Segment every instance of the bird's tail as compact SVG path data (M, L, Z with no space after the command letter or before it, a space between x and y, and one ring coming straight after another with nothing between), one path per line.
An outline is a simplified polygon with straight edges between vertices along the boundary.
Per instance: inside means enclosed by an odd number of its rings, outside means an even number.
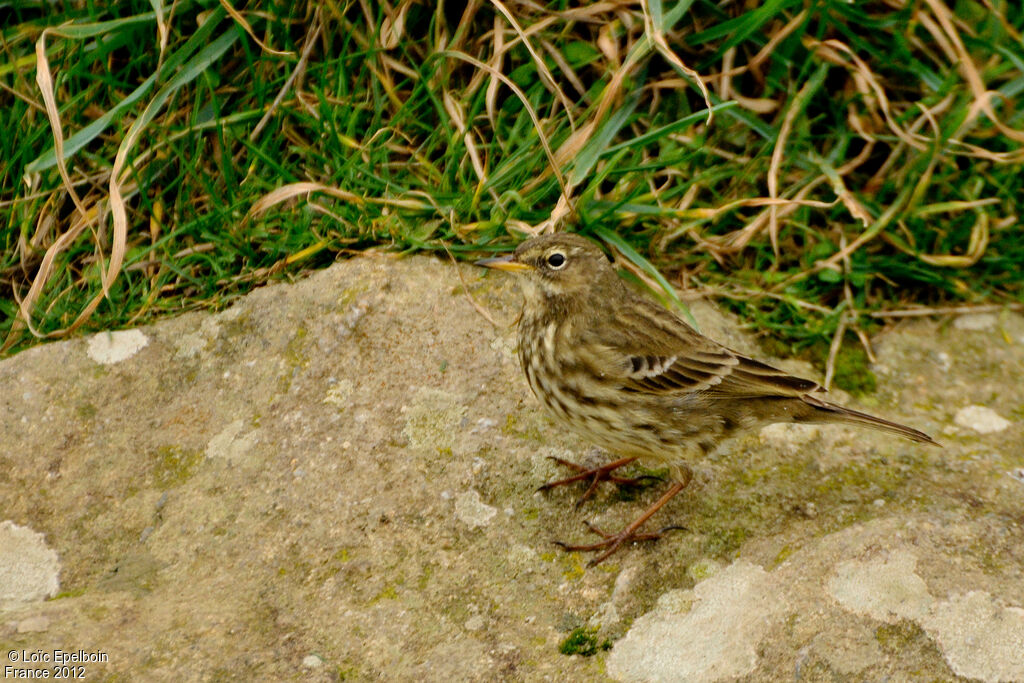
M806 394L800 397L804 402L813 407L829 414L825 421L864 425L899 435L917 442L926 443L938 446L940 445L926 433L898 423L887 420L865 413L853 410L824 400L812 395Z

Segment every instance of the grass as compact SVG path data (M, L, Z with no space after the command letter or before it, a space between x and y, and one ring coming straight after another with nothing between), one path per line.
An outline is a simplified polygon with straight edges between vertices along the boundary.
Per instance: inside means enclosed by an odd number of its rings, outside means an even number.
M132 326L184 310L219 307L270 279L295 277L365 248L451 253L469 258L508 248L529 232L566 227L604 239L634 278L718 298L789 349L834 362L845 341L865 337L893 316L980 305L1019 307L1024 299L1024 234L1017 226L1018 198L1024 195L1024 113L1017 105L1024 83L1024 17L1009 0L931 0L846 3L838 0L770 0L763 2L532 3L517 1L414 3L256 1L230 7L212 0L98 2L0 1L0 126L0 280L0 335L3 354L81 331ZM66 157L66 175L54 161L57 120Z
M558 650L563 655L578 655L586 657L594 656L600 652L611 649L612 643L607 639L599 640L596 628L578 627L571 632L559 645Z

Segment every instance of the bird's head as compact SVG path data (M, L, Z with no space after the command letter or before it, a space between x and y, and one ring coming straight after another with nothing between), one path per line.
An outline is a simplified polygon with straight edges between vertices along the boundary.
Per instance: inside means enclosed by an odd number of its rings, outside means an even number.
M591 241L579 235L568 233L559 233L533 238L521 243L511 255L478 261L476 265L520 274L525 296L529 298L559 299L564 298L578 299L589 294L620 285L618 277L604 253Z

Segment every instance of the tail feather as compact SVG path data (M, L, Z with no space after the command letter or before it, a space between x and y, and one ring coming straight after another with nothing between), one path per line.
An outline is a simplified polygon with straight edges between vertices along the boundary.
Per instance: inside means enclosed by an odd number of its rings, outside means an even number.
M925 433L907 426L868 414L850 409L824 400L805 393L801 398L807 404L817 409L829 413L828 418L822 421L839 422L851 424L860 424L899 435L917 442L925 443L940 446L932 437Z

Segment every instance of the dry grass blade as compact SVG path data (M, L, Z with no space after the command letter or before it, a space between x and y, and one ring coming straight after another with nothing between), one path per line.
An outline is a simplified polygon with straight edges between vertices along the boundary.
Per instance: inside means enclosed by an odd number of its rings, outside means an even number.
M473 295L458 263L451 252L447 243L441 242L442 245L462 285L466 298L476 311L494 327L500 329L503 327L498 324L484 307L477 301Z
M318 9L313 29L308 35L298 62L266 112L250 133L249 140L254 141L258 139L262 131L279 107L285 96L289 92L299 75L304 71L313 47L321 34L322 26Z
M922 141L908 134L894 118L886 91L870 68L848 45L836 39L820 41L805 37L805 43L822 58L832 63L849 67L851 62L858 77L855 81L865 98L865 102L875 104L880 110L889 129L906 144L919 150L927 149Z
M294 53L290 51L282 51L276 50L268 46L257 36L249 23L242 14L235 9L228 0L219 0L220 4L238 25L259 45L261 49L268 53L280 56L292 56Z
M535 49L516 19L501 0L489 0L505 18L516 33L533 59L543 82L562 104L567 120L571 128L575 130L576 125L573 114L573 106L571 102L559 86L542 58Z
M978 211L978 216L971 230L969 243L963 255L946 254L940 255L918 253L917 257L929 265L952 268L967 268L978 262L984 255L988 247L990 238L989 227L989 218L987 213L983 211Z
M800 189L792 199L762 200L769 208L760 213L743 228L727 234L715 241L720 245L714 249L719 253L734 253L746 248L763 229L769 221L771 209L775 206L781 206L776 217L781 218L794 211L800 206L809 201L815 201L804 199L827 180L824 176L819 176ZM818 202L827 206L833 206L835 202L828 203ZM739 200L742 202L750 200Z
M163 4L162 0L151 0L151 5L154 9L156 16L156 24L158 36L159 47L161 58L166 51L170 34L170 30L168 18L164 14Z
M505 54L504 33L501 29L501 19L496 15L493 20L493 28L492 33L494 37L491 60L487 71L490 76L486 90L485 105L488 119L493 130L497 128L497 97L502 81L493 74L501 73Z
M519 98L532 121L540 142L548 159L550 172L555 176L562 191L562 195L567 198L569 194L564 177L559 168L540 120L525 94L513 81L503 74L495 70L489 65L466 54L454 51L446 51L442 53L446 56L464 61L482 70L486 71L506 85Z
M34 337L48 336L35 328L32 321L34 307L51 275L58 256L72 245L81 233L93 223L97 214L97 206L87 209L71 181L64 158L64 143L63 130L54 92L54 84L45 48L47 35L58 32L45 29L36 42L36 81L42 95L54 143L58 170L66 192L72 199L78 211L78 215L73 225L51 244L45 253L26 296L18 301L18 313L21 320ZM0 352L7 349L16 341L19 329L12 327Z
M992 107L991 100L995 93L988 92L982 77L953 24L953 16L948 7L937 0L924 0L934 14L955 51L956 60L975 98L975 104L971 111L982 110L1002 134L1017 142L1024 142L1024 131L1013 129L1005 125L996 114Z
M645 32L655 49L671 64L678 70L690 78L700 90L704 99L707 110L707 118L706 123L709 127L713 120L713 106L709 92L700 74L686 65L678 56L667 43L665 35L661 27L656 25L650 10L650 0L643 0L642 4Z
M382 3L384 15L380 28L380 38L382 47L387 50L393 50L400 44L405 33L405 25L408 12L411 6L411 0L402 0L396 9L391 9L387 3Z
M7 351L32 343L33 335L59 335L87 322L109 328L241 293L275 275L318 265L357 247L440 251L448 243L493 245L527 234L569 229L609 237L648 278L660 269L725 298L735 310L821 361L852 332L866 341L871 311L976 302L1018 301L1024 294L1024 240L1014 228L1024 190L1024 120L1016 105L1024 83L1020 18L1006 2L930 0L871 3L714 3L614 0L553 6L533 0L473 0L452 5L403 0L276 4L271 10L227 0L206 4L148 0L132 12L108 3L57 3L49 14L17 6L0 70L0 125L28 127L15 145L0 136L0 227L0 330ZM844 365L842 349L830 355Z
M46 36L58 33L51 29L44 29L36 42L36 81L43 98L45 110L50 124L56 152L57 166L66 191L73 201L80 214L84 216L87 212L70 179L64 157L64 142L63 129L54 94L54 83L46 52Z
M19 313L21 319L33 335L40 338L48 336L34 328L32 321L32 312L37 301L51 274L57 257L71 245L96 217L96 209L95 204L92 209L77 218L71 227L57 238L46 251L40 264L27 294L19 303ZM14 341L10 335L5 342L4 349L8 348Z
M390 198L362 197L343 189L309 181L288 184L271 191L254 202L242 220L242 225L274 206L299 196L306 196L312 193L324 193L336 199L357 204L373 204L384 205L413 210L427 211L432 207L427 203L408 199Z
M832 382L835 376L835 365L848 325L848 317L845 310L840 318L829 348L829 353L827 358L823 383L823 388L827 391L831 389Z
M817 74L811 77L792 100L779 131L772 154L767 176L767 181L770 199L776 200L779 196L779 175L786 143L796 118L804 109L811 93L821 87L826 71L819 68ZM773 251L777 259L779 253L778 232L779 234L778 211L776 204L769 207L768 218L769 235Z
M1007 303L1004 304L925 307L910 309L878 311L869 313L870 317L881 319L890 319L950 315L968 315L984 313L992 313L1007 310L1018 312L1024 311L1024 303Z

